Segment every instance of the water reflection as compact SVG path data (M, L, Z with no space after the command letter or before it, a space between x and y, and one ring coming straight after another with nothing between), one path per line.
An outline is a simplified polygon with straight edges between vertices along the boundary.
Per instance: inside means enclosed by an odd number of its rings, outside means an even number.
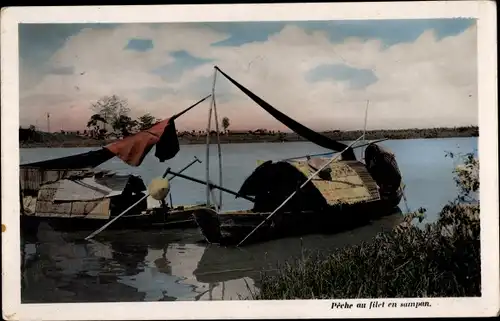
M293 263L295 259L302 257L303 255L314 254L327 255L337 249L371 240L377 233L390 230L403 220L399 213L379 219L357 229L333 235L310 235L299 238L291 238L272 241L240 248L226 248L215 246L207 246L196 268L193 272L198 282L216 284L222 283L222 291L224 284L238 284L235 288L238 293L226 289L226 293L248 297L251 291L255 292L254 286L259 287L259 280L262 272L272 274L277 271L276 267L286 262ZM230 299L222 294L224 299Z
M82 241L87 233L66 233L54 230L46 224L41 224L35 240L23 239L22 272L22 303L159 301L186 300L226 300L246 298L250 296L249 289L256 292L261 270L272 274L277 265L301 256L303 252L313 251L328 254L335 249L369 240L379 232L390 229L401 221L401 215L395 214L354 230L334 235L314 235L273 241L240 248L227 248L203 244L198 230L130 231L105 231L93 242Z

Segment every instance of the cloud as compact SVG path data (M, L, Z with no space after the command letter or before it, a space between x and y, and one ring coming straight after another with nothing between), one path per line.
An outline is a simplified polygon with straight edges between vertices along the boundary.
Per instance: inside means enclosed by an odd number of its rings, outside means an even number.
M368 128L397 128L464 125L477 124L477 83L476 26L469 24L459 32L455 20L448 20L449 25L442 21L421 25L412 41L395 41L393 36L380 37L384 30L379 26L374 36L353 36L357 28L367 33L367 27L353 24L343 27L341 21L333 25L312 23L308 26L304 23L275 24L259 28L252 38L251 28L240 22L238 31L231 32L227 24L164 24L150 25L134 24L122 25L111 28L84 28L67 39L50 57L47 63L54 70L62 71L71 66L74 73L65 75L29 70L23 58L21 68L21 82L31 82L29 87L21 85L21 97L64 95L69 103L41 97L27 104L22 98L20 109L25 126L38 118L50 107L67 116L68 105L74 105L80 117L63 120L69 126L81 129L91 102L104 95L116 94L128 99L134 116L149 112L157 117L167 117L183 109L211 92L215 65L280 110L308 126L318 129L350 129L363 127L366 100L369 100ZM232 129L265 127L284 130L280 124L219 74L217 78L216 89L219 117L229 116ZM206 128L208 102L191 111L178 120L178 128ZM150 39L153 46L146 51L122 50L129 44L131 39ZM339 34L349 35L341 41L332 37ZM236 41L245 33L246 41ZM386 33L397 34L387 27ZM409 26L415 23L407 20Z
M74 67L70 66L61 66L59 67L50 67L47 71L47 73L57 75L70 75L74 74Z
M280 32L285 27L286 23L282 22L268 22L264 23L260 22L248 22L243 24L227 23L211 24L206 26L214 31L226 32L230 35L226 39L212 44L212 46L239 46L254 42L260 42L267 41L270 35Z
M348 81L351 89L362 89L377 81L375 74L369 69L359 69L350 67L344 64L334 64L330 65L327 64L321 65L307 72L305 76L309 82L313 82L324 81L330 79L341 81Z
M143 87L145 88L140 88L138 91L140 95L144 100L149 101L156 101L168 94L175 94L179 93L175 90L169 87Z
M143 39L133 38L135 39L130 39L125 47L125 50L131 50L141 52L150 51L153 47L153 41L150 39Z
M413 42L424 32L428 30L434 30L437 39L439 40L445 37L457 35L476 23L474 19L410 19L400 20L396 19L394 20L350 20L332 21L298 22L296 25L310 32L321 30L326 30L330 41L336 43L341 43L347 38L354 38L366 41L372 39L376 39L380 41L385 48L400 43L409 43Z
M208 63L214 61L211 59L203 59L193 56L187 52L183 50L170 53L170 55L174 60L167 64L161 66L152 70L151 72L156 75L159 75L164 81L169 82L178 81L184 72L188 70Z
M211 45L216 46L240 46L252 42L263 42L267 41L269 37L282 31L285 26L290 25L297 26L309 33L316 31L325 31L329 40L334 43L341 43L347 38L355 38L363 40L377 39L381 41L384 46L389 46L400 43L415 41L421 34L427 30L434 30L438 39L459 34L475 23L474 19L462 19L435 19L391 20L343 20L333 21L265 22L254 21L243 23L226 22L201 24L206 28L229 34L228 38Z

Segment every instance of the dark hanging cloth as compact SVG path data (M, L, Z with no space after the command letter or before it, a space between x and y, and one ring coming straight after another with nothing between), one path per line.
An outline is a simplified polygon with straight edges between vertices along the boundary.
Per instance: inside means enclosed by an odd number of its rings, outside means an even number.
M30 163L21 165L21 167L33 167L47 169L73 169L92 168L98 166L103 163L107 161L115 156L112 152L104 148L100 148L102 149L97 150L69 156L55 159Z
M212 95L208 95L194 104L170 118L157 123L150 128L105 147L128 164L132 166L139 166L154 145L156 145L155 156L162 162L175 157L180 150L180 146L175 125L175 120L211 96Z
M155 156L159 159L160 162L163 162L174 157L180 151L180 147L175 124L175 122L172 118L168 125L165 129L159 140L156 144Z
M163 133L160 138L156 145L155 156L159 159L160 163L172 158L180 151L180 146L177 134L175 123L175 119L181 116L204 101L212 95L208 95L189 107L179 113L175 115L167 121L168 125L164 128Z
M109 150L126 163L132 166L139 166L154 145L159 144L156 148L155 156L157 156L162 162L175 156L180 151L178 139L176 132L174 120L171 118L157 123L150 128L106 146L104 148Z
M299 135L312 142L322 147L339 152L347 148L347 145L331 139L301 124L274 108L268 103L237 82L217 67L214 68L222 74L231 82L271 115ZM356 160L353 149L349 148L342 155L343 160Z

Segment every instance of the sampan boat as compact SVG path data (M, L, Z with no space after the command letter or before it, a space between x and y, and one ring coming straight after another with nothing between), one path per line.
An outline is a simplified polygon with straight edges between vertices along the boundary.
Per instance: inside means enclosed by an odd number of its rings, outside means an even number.
M97 150L64 157L29 163L20 165L20 212L21 230L25 233L36 233L39 222L46 221L55 228L66 230L83 230L100 228L114 219L108 228L141 228L139 229L188 226L195 226L191 210L204 205L192 205L171 207L167 205L164 199L155 201L158 206L149 207L150 196L146 197L146 187L141 178L133 175L122 175L94 169L115 156L131 166L139 166L152 148L156 146L155 156L162 162L174 157L180 149L174 120L208 98L208 96L168 119L158 122L148 129L109 144ZM196 159L182 170L200 160Z
M402 199L402 177L393 153L374 143L367 144L364 155L364 162L358 161L354 153L354 147L331 139L299 123L276 109L223 72L216 66L215 74L220 73L262 108L293 131L313 143L333 151L340 151L340 158L334 160L318 157L295 158L276 162L268 161L258 166L242 185L237 195L246 198L254 197L254 205L252 209L240 211L228 211L218 213L212 209L200 208L194 210L193 215L202 234L208 242L227 245L240 245L244 242L255 242L288 236L302 235L312 233L330 233L358 226L380 216L393 213ZM209 186L207 186L207 205L210 201L208 196Z
M334 233L361 226L368 223L372 220L399 211L398 205L402 197L402 190L398 181L398 167L392 167L392 175L396 176L394 184L376 183L374 174L381 166L397 166L393 160L388 164L377 163L377 167L368 168L360 161L333 161L325 170L298 191L297 187L303 184L312 173L316 171L317 165L328 160L323 158L317 158L273 163L269 161L260 165L243 184L239 192L242 195L255 197L254 207L250 210L218 212L209 208L197 208L192 212L203 235L208 242L226 245L236 245L258 226L258 228L246 242L257 242L277 238L315 233ZM296 190L297 192L294 197L274 215L266 221L279 205ZM374 148L389 158L390 154L374 144L366 147L369 155Z
M154 207L155 199L145 198L146 186L140 177L132 175L120 175L112 172L89 169L71 170L41 170L37 168L22 167L21 172L21 228L26 233L36 233L40 222L48 222L54 229L69 231L95 230L113 219L127 208L138 202L131 211L125 214L110 225L109 229L140 229L190 227L196 227L192 215L192 210L200 207L205 208L206 204L194 205L180 205L173 207L155 201L158 205Z

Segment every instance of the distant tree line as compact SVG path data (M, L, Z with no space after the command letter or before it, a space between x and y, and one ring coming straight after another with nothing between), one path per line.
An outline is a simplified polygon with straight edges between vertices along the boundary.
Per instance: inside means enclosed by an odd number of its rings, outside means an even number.
M145 130L151 127L160 120L149 113L144 114L136 119L132 119L129 115L130 111L127 100L121 98L116 95L102 97L90 107L94 112L87 123L88 132L86 134L92 138L101 139L107 138L111 135L126 137L139 131ZM186 131L178 132L180 137L189 136L199 136L206 131L194 131ZM228 117L224 117L220 123L224 130L221 134L227 134L230 122ZM217 131L212 131L211 134L215 135Z
M479 130L478 126L466 126L462 127L443 128L411 129L375 130L366 131L365 136L366 140L372 140L385 138L390 139L413 139L459 137L475 137L479 136ZM221 138L221 142L231 143L234 142L283 142L304 141L306 140L294 132L285 132L262 129L251 130L233 131L226 130L225 135ZM364 133L360 130L351 131L330 130L321 133L334 140L345 141L355 140ZM178 136L188 139L190 143L200 143L204 142L205 131L193 132L183 132ZM215 136L216 132L212 131L210 136Z
M61 130L60 132L56 132L50 133L37 130L37 128L33 125L31 125L27 128L19 127L19 142L28 144L33 143L56 143L54 144L71 141L81 141L84 139L81 135L79 130L74 132Z
M462 137L475 137L479 136L479 126L464 126L462 127L455 127L425 128L400 129L388 130L370 130L365 133L365 137L368 139L380 139L384 138L391 139L407 139L430 138ZM340 140L355 140L364 133L360 129L355 131L332 131L324 133L330 138Z
M31 125L27 128L19 128L19 142L43 142L53 140L67 140L74 137L81 138L85 137L100 140L111 140L128 136L151 127L161 120L148 113L144 114L136 119L131 118L127 100L115 95L103 97L91 104L90 109L94 112L86 124L86 129L82 131L74 131L70 132L61 130L60 133L44 133L37 130L35 126ZM383 138L392 139L436 138L457 137L479 137L479 126L462 126L464 127L442 128L379 130L366 131L365 139L379 139ZM241 131L229 130L230 122L229 117L223 117L220 124L223 129L220 133L222 142L283 141L303 141L304 139L297 134L271 130L261 128ZM354 140L363 134L361 130L350 131L330 130L322 133L332 139L339 140ZM191 143L201 142L206 134L205 130L194 130L190 131L178 131L178 137ZM217 132L213 129L209 136L216 136ZM66 139L60 136L65 135Z
M20 127L19 130L19 140L20 142L29 141L41 141L41 135L37 130L36 132L36 128L34 125L30 125L28 128L24 128Z
M128 107L128 101L119 97L116 94L111 96L105 96L94 103L90 107L94 112L87 123L88 132L88 136L98 139L103 139L112 135L125 137L135 133L149 128L160 120L148 113L141 116L136 119L132 119L129 115L130 111Z

